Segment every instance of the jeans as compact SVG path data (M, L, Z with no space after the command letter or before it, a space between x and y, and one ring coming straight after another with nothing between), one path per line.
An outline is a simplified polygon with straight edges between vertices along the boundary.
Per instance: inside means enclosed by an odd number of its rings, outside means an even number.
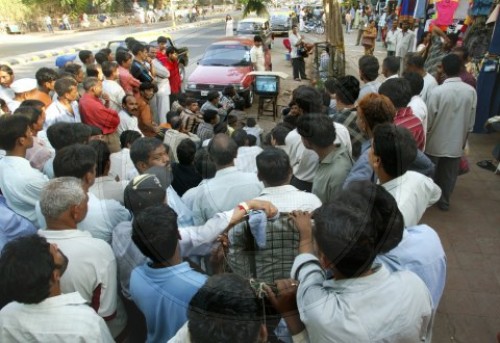
M305 68L305 62L303 58L302 57L298 57L296 58L292 58L293 78L296 79L306 79Z

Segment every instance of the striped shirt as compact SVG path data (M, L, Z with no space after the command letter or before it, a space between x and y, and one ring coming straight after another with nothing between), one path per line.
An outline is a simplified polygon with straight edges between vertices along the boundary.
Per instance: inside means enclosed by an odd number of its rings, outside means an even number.
M422 151L425 147L425 134L422 122L419 118L414 115L411 107L405 107L398 110L394 119L394 124L398 126L404 127L410 131L414 137L416 141L418 149Z

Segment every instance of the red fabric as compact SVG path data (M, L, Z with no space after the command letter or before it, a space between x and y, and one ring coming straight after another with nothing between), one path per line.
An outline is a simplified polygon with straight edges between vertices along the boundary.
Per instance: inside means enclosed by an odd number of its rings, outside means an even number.
M156 55L157 59L168 69L170 74L169 81L172 94L176 94L180 93L181 89L182 82L179 70L179 65L178 61L172 61L168 59L166 55L159 51L158 51Z
M423 152L425 145L425 136L424 129L422 123L420 119L414 115L412 110L409 106L405 108L402 108L398 110L394 119L394 124L398 126L405 127L411 132L415 139L417 144L417 148Z
M79 100L79 109L82 120L83 123L100 128L104 134L114 133L120 122L118 114L115 110L105 107L99 99L89 93L85 93Z
M287 38L283 40L283 44L288 51L290 53L292 49L291 48L291 44L289 39Z

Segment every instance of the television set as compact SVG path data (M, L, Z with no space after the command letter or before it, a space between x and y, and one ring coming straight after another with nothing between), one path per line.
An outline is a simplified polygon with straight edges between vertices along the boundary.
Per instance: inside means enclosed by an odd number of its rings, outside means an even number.
M279 77L274 75L255 75L255 86L254 90L257 95L266 96L275 96L279 94Z

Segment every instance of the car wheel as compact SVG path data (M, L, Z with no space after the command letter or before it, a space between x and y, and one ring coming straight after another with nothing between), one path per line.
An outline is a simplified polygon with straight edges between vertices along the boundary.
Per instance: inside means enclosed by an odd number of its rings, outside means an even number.
M180 63L179 66L179 72L181 79L181 81L184 81L185 79L185 68L184 64Z
M247 108L251 107L253 103L254 99L253 84L248 91L244 94L245 104Z

